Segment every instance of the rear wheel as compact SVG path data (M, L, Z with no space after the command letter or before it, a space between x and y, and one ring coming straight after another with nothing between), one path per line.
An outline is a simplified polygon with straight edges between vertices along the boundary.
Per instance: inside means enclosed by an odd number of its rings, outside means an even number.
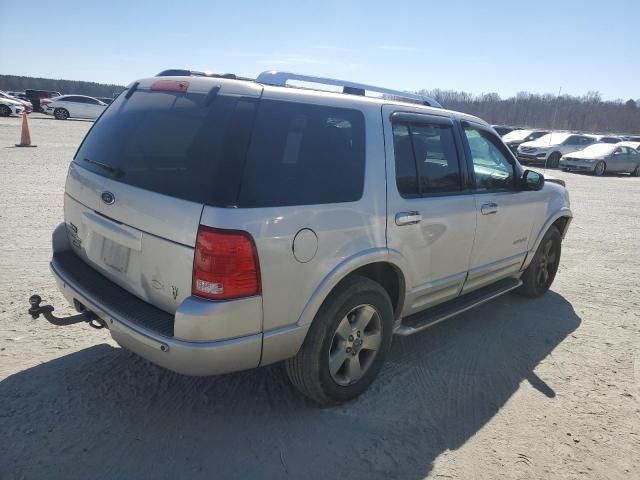
M631 174L631 175L636 177L640 177L640 165L638 165L635 169Z
M525 297L535 298L544 294L550 287L554 280L559 264L561 252L561 235L559 231L555 226L551 226L543 238L530 264L525 270L521 278L524 284L515 291Z
M552 169L558 168L561 155L559 152L553 152L549 157L547 161L547 167L550 168L554 168Z
M336 405L350 400L361 394L374 380L383 364L391 344L393 321L393 309L387 292L377 283L365 277L354 276L343 283L325 302L316 315L302 347L296 356L286 361L286 368L289 378L298 390L315 402L322 405Z
M4 105L0 105L0 116L5 117L6 117L10 116L12 112L10 108L8 106Z
M54 111L54 117L59 120L65 120L69 118L69 113L66 109L62 108L56 108Z
M595 176L603 176L606 170L606 166L605 162L601 161L599 161L596 165L593 172Z

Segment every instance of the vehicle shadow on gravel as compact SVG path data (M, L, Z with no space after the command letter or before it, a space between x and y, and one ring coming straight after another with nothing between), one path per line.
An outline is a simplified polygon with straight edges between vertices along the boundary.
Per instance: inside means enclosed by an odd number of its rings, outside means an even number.
M570 303L558 294L551 292L535 302L509 294L412 337L396 339L386 367L368 392L348 405L324 410L308 404L290 386L280 365L212 378L191 378L165 371L121 349L102 344L74 353L16 374L0 382L0 427L5 445L0 451L0 478L175 478L399 478L420 479L428 474L436 457L447 450L459 448L498 412L524 380L529 382L552 403L555 388L563 388L568 381L558 373L553 378L539 379L532 370L581 323Z

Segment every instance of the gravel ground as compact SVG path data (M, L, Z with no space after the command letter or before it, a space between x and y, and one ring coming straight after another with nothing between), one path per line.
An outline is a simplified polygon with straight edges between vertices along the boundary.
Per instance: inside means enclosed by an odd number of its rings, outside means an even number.
M322 409L310 406L291 388L279 366L212 378L190 378L167 372L117 347L106 332L78 325L59 329L26 315L28 296L37 291L61 313L70 313L48 270L51 231L62 218L62 198L67 165L91 122L62 122L31 115L31 135L38 148L16 149L20 128L19 118L0 118L0 290L0 479L205 478L339 478L578 479L640 479L640 281L640 178L552 173L568 182L575 219L564 244L561 267L552 291L539 300L528 300L509 294L410 338L395 338L392 354L379 379L365 395L342 408Z

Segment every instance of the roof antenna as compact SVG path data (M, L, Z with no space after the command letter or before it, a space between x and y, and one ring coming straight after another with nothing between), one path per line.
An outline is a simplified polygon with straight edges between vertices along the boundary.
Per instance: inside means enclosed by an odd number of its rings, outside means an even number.
M556 121L558 110L561 92L562 90L562 86L560 86L556 102L556 107L554 111L554 114L551 125L551 131L549 135L548 145L550 145L554 128ZM546 174L547 165L550 155L546 158L544 166L543 175Z

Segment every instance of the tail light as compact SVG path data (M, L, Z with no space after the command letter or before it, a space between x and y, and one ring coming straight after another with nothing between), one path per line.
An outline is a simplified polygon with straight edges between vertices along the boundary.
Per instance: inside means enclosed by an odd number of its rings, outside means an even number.
M243 231L218 229L200 225L196 243L192 281L192 294L209 299L223 300L251 296L260 294L260 279L257 253L254 242L249 233Z

